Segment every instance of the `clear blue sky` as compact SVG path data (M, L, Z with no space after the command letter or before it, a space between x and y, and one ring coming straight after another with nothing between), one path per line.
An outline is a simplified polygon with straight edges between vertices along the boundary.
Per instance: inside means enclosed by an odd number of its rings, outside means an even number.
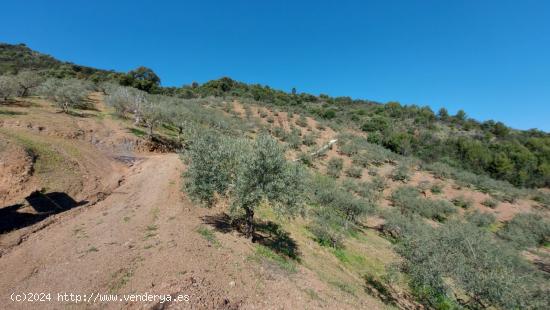
M163 85L180 85L228 76L241 81L265 84L288 91L295 86L300 92L321 93L382 101L398 101L405 104L429 105L435 110L445 105L452 113L461 108L478 120L495 119L520 129L537 128L550 132L550 0L484 1L405 0L357 1L87 1L28 1L3 1L0 22L0 41L11 43L26 43L29 47L52 55L60 59L90 66L126 71L141 65L150 67L161 77Z

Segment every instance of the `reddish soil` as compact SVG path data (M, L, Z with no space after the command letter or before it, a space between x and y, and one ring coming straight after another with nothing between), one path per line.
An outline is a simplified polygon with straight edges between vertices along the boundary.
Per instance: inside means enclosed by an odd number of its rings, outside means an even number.
M80 304L40 303L40 309L57 309L66 307L110 309L130 308L143 309L193 308L200 309L255 309L380 308L382 304L369 298L351 302L347 296L318 278L314 272L299 264L295 273L290 273L272 262L256 255L256 245L234 232L217 232L212 225L212 219L224 211L221 207L210 209L199 207L190 202L182 191L181 175L185 167L177 154L156 154L143 151L144 142L129 133L122 123L105 116L77 118L58 113L42 101L22 117L3 120L1 128L12 134L31 135L47 142L56 151L63 152L62 144L67 142L78 151L66 160L74 162L75 178L68 184L63 182L56 185L77 201L83 201L83 205L48 217L37 223L0 235L0 269L2 273L0 284L0 297L4 306L10 309L28 309L36 304L10 302L8 298L11 293L36 292L50 292L55 297L62 292L82 294L99 293L119 293L186 294L190 296L190 303L112 303ZM8 147L2 148L2 169L1 185L6 197L0 206L0 212L21 200L45 181L28 172L33 162L25 156L25 150L16 144L12 136L7 134L0 139ZM196 231L200 227L210 230L218 242L211 243ZM25 205L15 213L33 215L32 207ZM99 96L95 95L96 105L101 113L105 112Z

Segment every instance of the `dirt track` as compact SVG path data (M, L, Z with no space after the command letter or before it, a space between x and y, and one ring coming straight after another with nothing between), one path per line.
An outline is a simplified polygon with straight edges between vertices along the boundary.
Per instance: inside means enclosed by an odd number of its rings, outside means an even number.
M0 301L3 308L14 309L106 308L111 309L164 309L168 308L229 309L239 308L252 309L380 308L380 303L370 298L364 299L355 298L329 285L310 269L297 263L297 272L290 273L256 255L256 246L233 230L216 231L211 220L224 212L223 205L213 209L203 208L191 202L182 190L182 174L184 166L178 155L173 153L157 154L142 152L124 154L137 159L130 168L117 159L116 145L133 139L125 125L107 118L83 118L78 121L49 108L47 104L40 104L33 108L14 108L29 114L14 120L6 120L3 125L6 132L25 134L40 141L46 141L53 147L66 143L77 149L82 156L71 159L83 164L75 176L82 183L81 190L68 192L78 200L89 201L82 205L49 217L38 223L0 235ZM138 302L100 302L90 303L58 302L58 293L89 295L106 294L154 294L189 295L189 302L178 303ZM50 293L51 301L33 303L9 301L12 293ZM214 233L216 242L209 241L196 231L200 226ZM72 132L80 132L83 127L89 130L85 135L73 138ZM35 133L29 125L32 121L33 127L44 126L47 130ZM101 113L105 108L99 95L96 104ZM98 200L98 193L105 196ZM302 242L301 247L310 246Z
M83 210L72 210L67 212L53 224L33 234L24 242L0 258L0 268L3 280L0 284L0 294L4 304L10 308L60 308L62 304L55 301L38 304L14 303L7 300L11 293L36 292L51 292L53 300L57 300L57 293L94 294L125 293L188 294L191 302L180 304L171 303L170 308L230 308L234 307L255 308L288 308L301 307L311 303L312 308L320 305L303 299L305 294L296 286L315 286L319 284L302 271L294 280L288 281L276 271L253 265L248 259L251 248L247 241L229 234L220 236L221 247L212 246L195 231L202 222L201 218L217 211L194 207L182 194L180 180L183 165L176 154L149 155L131 169L121 185L106 199ZM149 308L157 303L112 303L78 304L77 308Z

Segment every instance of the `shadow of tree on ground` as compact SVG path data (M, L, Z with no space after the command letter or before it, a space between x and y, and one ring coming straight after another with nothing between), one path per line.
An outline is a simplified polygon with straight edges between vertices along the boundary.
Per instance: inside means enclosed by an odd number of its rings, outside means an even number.
M42 193L38 191L35 191L25 198L29 206L34 209L34 213L24 212L19 212L27 205L23 204L17 204L5 207L0 209L0 234L23 228L34 224L43 220L52 215L60 213L85 204L88 202L84 201L77 202L67 194L62 192Z
M283 230L280 225L271 221L260 221L256 220L255 225L256 231L253 237L253 241L269 248L275 252L295 260L299 260L300 253L296 241L291 237L289 233ZM201 218L204 224L210 225L216 230L222 233L238 232L241 236L245 236L244 231L244 221L241 219L232 219L227 213L219 213L221 214L204 216Z

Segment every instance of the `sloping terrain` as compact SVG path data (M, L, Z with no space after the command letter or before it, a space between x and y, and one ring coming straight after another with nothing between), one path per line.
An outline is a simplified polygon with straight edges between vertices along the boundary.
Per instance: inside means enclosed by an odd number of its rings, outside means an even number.
M237 232L225 229L224 210L199 208L191 203L182 191L181 175L185 168L178 155L171 153L149 153L146 142L135 136L124 121L115 120L103 104L100 93L90 96L97 111L82 111L90 115L73 116L60 113L41 99L30 99L2 108L0 134L3 154L10 156L2 156L3 182L2 222L6 230L0 235L2 280L0 284L0 295L8 296L13 292L44 292L61 293L91 294L128 293L186 294L190 296L190 303L162 305L169 308L348 308L382 308L382 303L361 292L344 293L336 286L327 284L315 270L323 270L324 263L315 258L316 244L310 239L297 238L299 248L303 248L304 261L315 265L308 267L297 265L282 265L271 257L264 247L250 243ZM157 303L98 303L84 307L103 308L132 308L155 307ZM28 304L2 301L11 308L28 308ZM60 308L60 303L43 303L40 308ZM20 225L8 227L16 219ZM335 261L326 266L337 266L339 262Z

